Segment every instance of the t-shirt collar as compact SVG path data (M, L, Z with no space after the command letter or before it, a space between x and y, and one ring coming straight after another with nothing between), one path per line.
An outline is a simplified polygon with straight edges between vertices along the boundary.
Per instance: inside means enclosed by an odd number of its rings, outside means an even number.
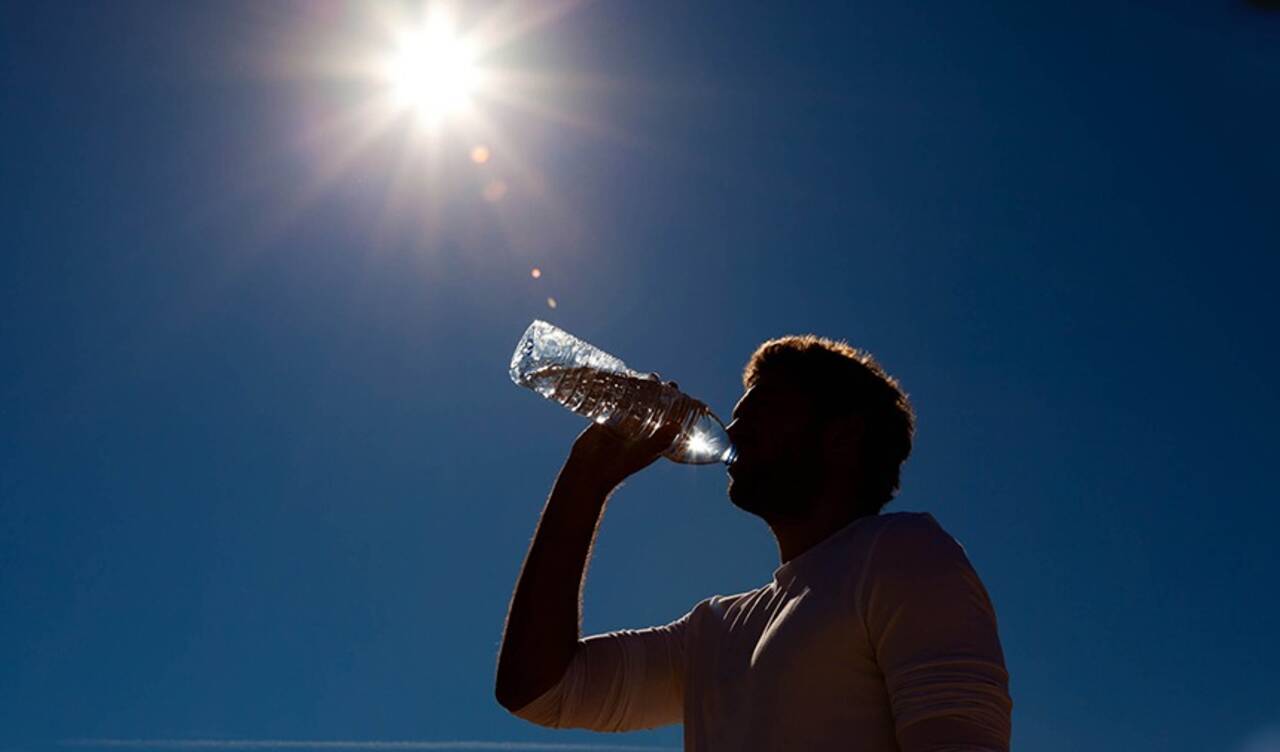
M792 559L776 569L773 574L773 580L780 587L785 588L797 581L808 581L825 569L824 564L830 553L840 548L840 542L849 536L860 523L878 516L873 514L857 518Z

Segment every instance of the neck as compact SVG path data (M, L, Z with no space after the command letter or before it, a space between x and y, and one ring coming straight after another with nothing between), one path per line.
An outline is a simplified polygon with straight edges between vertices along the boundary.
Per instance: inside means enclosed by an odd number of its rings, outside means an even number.
M859 518L871 516L877 512L867 510L864 505L856 504L845 494L824 494L816 499L804 517L767 520L778 544L781 563L785 564L826 539Z

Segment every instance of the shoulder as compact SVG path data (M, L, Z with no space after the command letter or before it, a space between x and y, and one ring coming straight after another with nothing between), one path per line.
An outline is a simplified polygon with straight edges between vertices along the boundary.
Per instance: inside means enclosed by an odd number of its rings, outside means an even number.
M768 586L767 585L750 590L728 595L715 595L708 598L704 601L708 610L718 614L723 614L735 608L741 607L753 601L762 595Z
M710 596L697 603L691 610L688 615L691 624L697 625L708 621L718 623L731 619L735 613L745 608L749 609L751 604L760 597L767 588L766 585L756 589L728 595L720 594Z
M942 530L941 525L931 513L927 512L903 512L882 513L876 517L878 526L882 528L892 528L902 530Z
M941 525L930 512L896 512L878 515L873 535L877 546L886 544L909 545L928 545L959 544Z
M884 634L902 614L915 614L912 618L924 623L994 623L994 614L989 595L961 545L929 513L898 513L883 522L856 593L856 601L873 633Z
M881 515L868 556L869 569L879 572L890 571L923 573L932 570L967 564L967 558L962 545L942 527L933 515L927 512L899 512Z

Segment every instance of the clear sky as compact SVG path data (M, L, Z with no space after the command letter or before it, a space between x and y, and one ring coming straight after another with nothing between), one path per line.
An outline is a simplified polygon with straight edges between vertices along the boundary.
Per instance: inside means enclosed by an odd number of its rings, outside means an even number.
M619 736L544 730L508 716L491 697L504 612L544 498L582 420L510 383L505 369L519 334L543 317L729 412L751 349L766 337L810 331L870 349L909 391L919 415L918 439L892 510L929 510L966 548L996 604L1013 696L1016 749L1271 752L1280 748L1280 600L1275 283L1280 267L1280 15L1242 0L972 4L859 1L828 3L659 2L457 6L458 27L493 41L478 62L507 73L465 113L431 126L371 107L378 87L352 61L390 44L372 3L10 3L0 18L0 751L52 750L64 739L401 740L680 745L680 727ZM586 589L586 632L667 623L707 596L760 586L779 563L768 528L727 502L723 468L656 464L613 496Z

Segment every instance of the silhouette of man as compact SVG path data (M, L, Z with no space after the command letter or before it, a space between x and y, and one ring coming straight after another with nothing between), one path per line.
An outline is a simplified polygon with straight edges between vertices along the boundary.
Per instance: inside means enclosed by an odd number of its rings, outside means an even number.
M743 374L744 391L727 429L739 455L728 471L731 503L763 519L777 539L781 563L770 582L750 592L706 598L670 625L580 637L580 597L585 567L607 497L625 478L651 464L678 435L670 425L648 440L628 440L594 424L577 438L544 509L511 602L499 659L495 691L498 702L519 717L548 727L624 731L683 722L685 750L843 750L920 752L1008 750L1012 707L994 611L987 592L960 545L927 513L880 513L899 488L899 468L911 450L915 417L905 394L872 357L843 343L808 335L767 341L754 352Z

